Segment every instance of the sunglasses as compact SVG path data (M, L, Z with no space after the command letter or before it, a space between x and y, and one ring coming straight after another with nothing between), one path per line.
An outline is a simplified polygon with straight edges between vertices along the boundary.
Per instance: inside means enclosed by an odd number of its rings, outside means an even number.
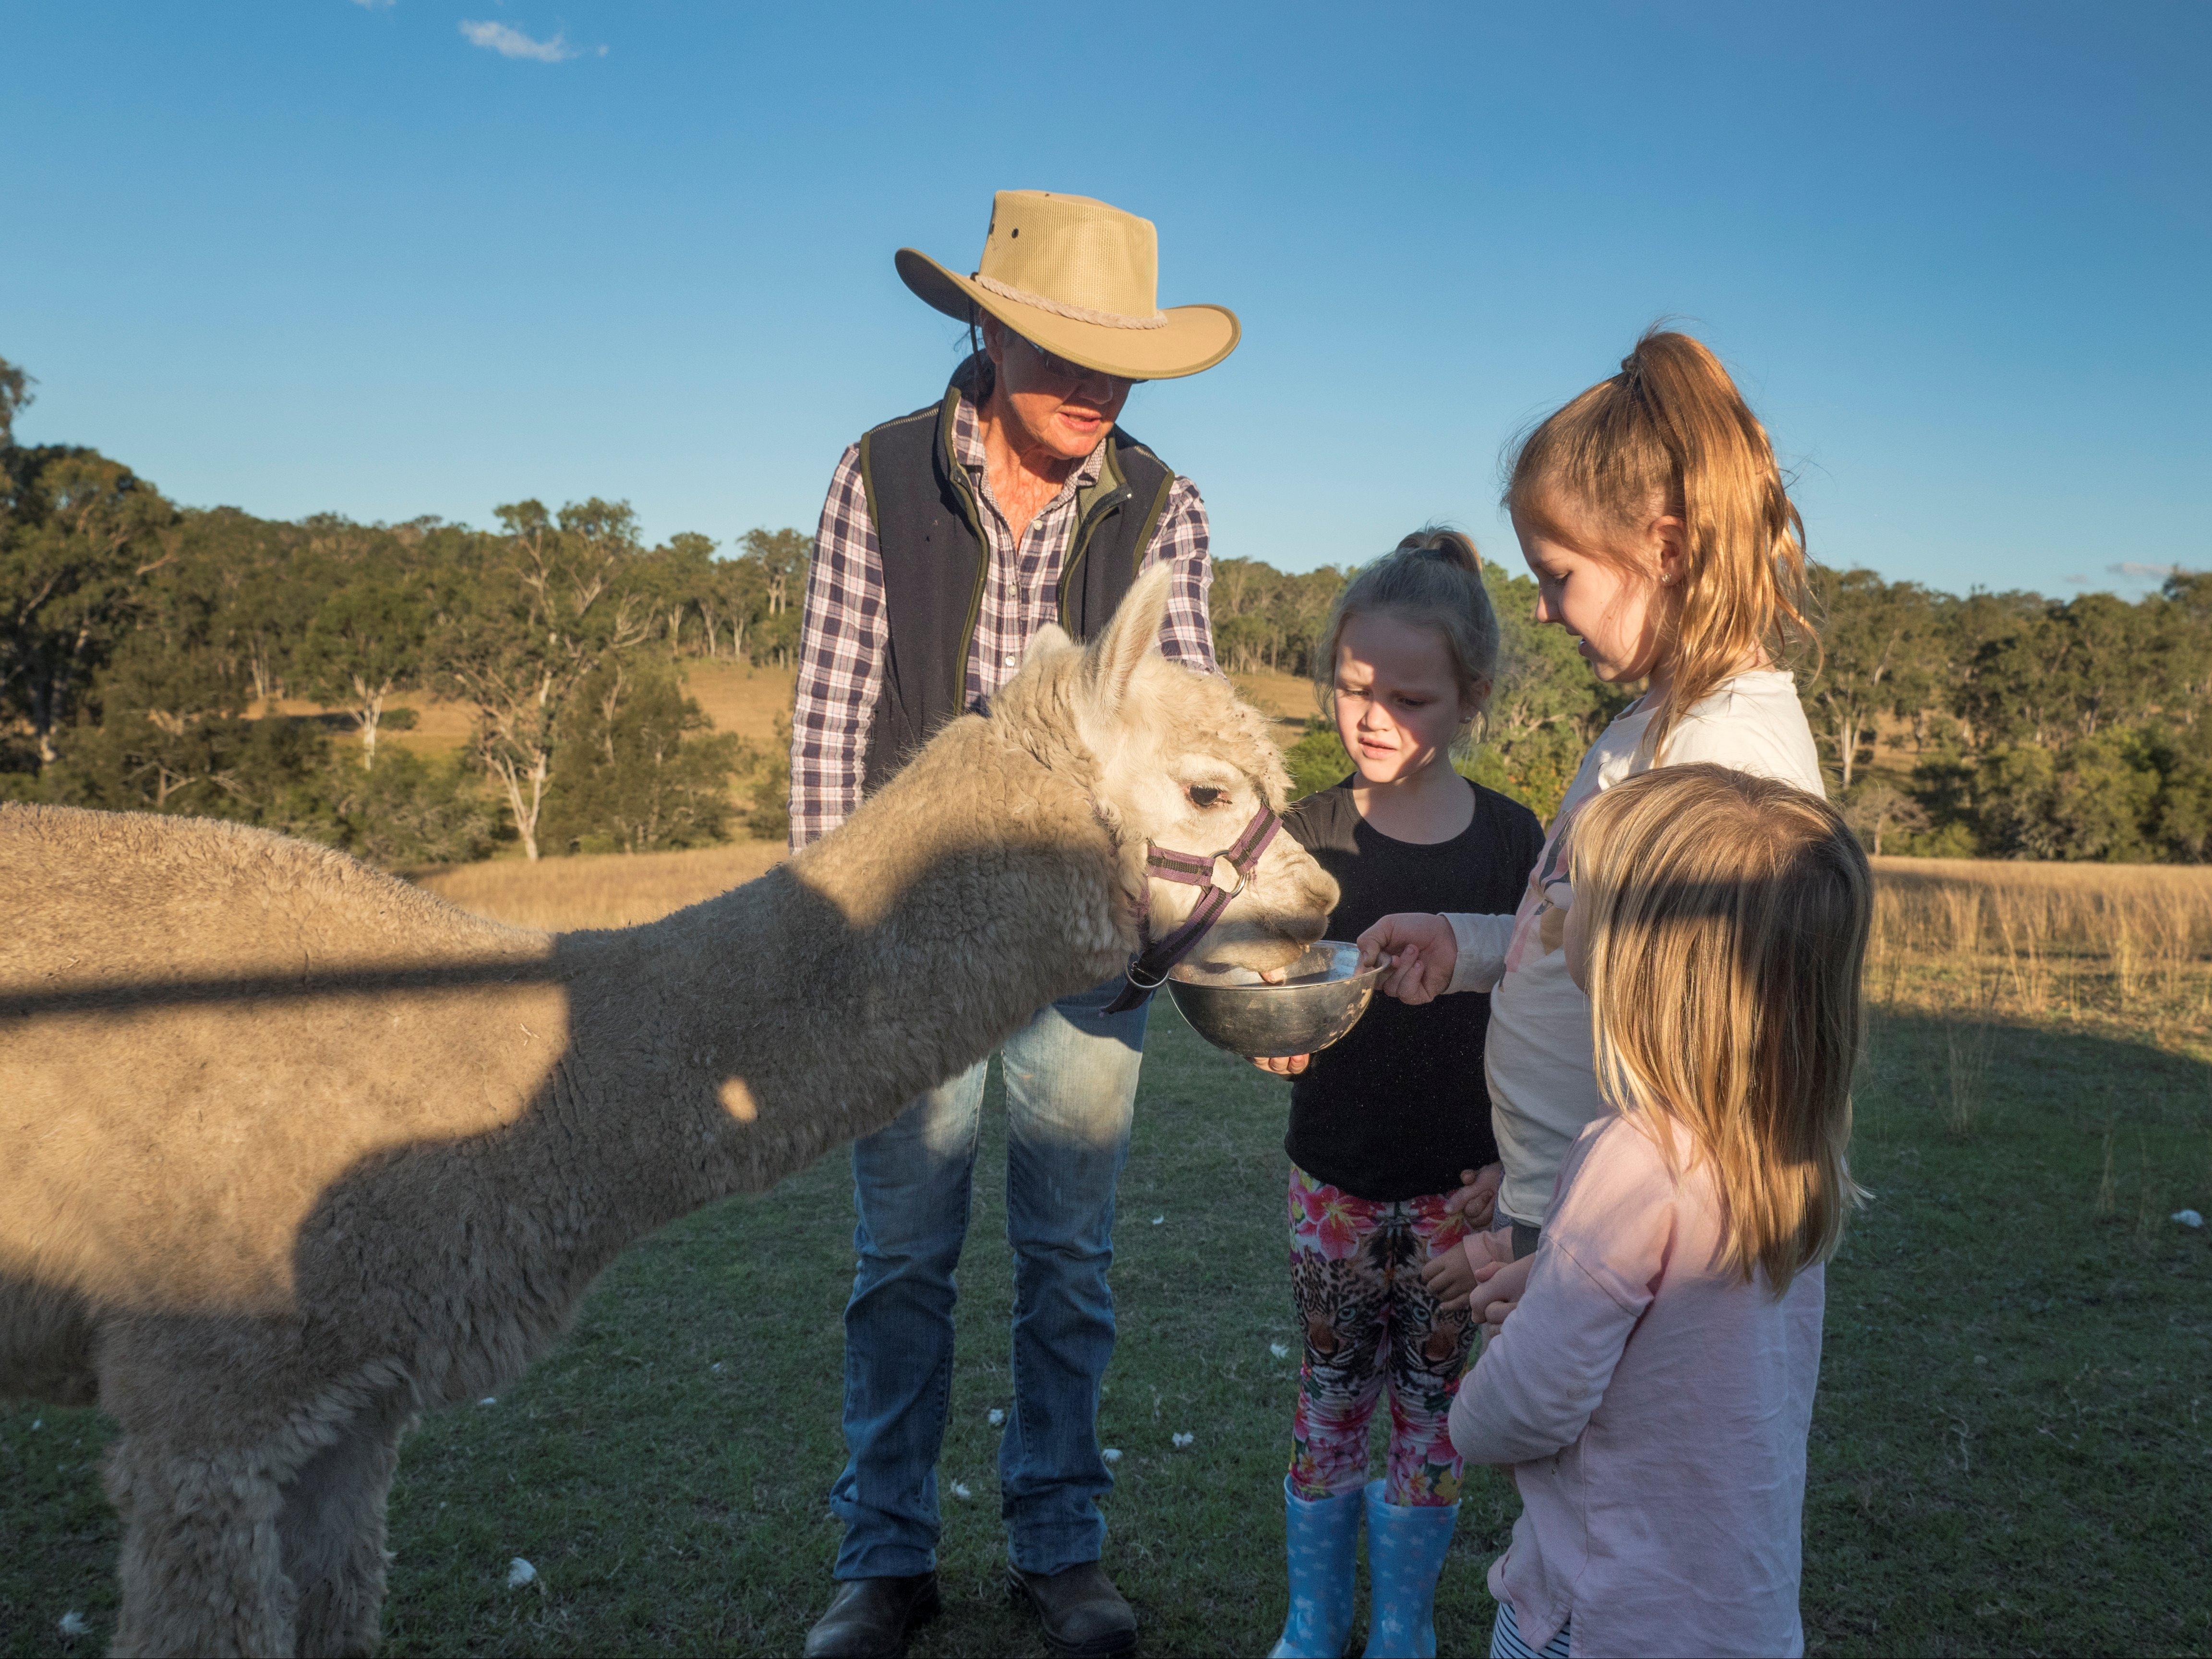
M1008 336L1034 354L1048 377L1068 384L1077 384L1101 379L1113 386L1124 387L1143 383L1133 377L1111 375L1078 365L1045 350L1026 337L1008 330Z

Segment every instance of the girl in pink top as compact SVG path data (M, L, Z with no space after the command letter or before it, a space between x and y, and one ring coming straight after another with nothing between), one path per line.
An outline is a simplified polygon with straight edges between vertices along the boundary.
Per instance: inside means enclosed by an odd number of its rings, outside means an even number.
M1468 1462L1509 1465L1525 1508L1488 1580L1499 1605L1492 1655L1800 1655L1798 1599L1806 1442L1819 1369L1825 1262L1858 1195L1845 1165L1871 880L1865 857L1832 807L1790 784L1695 763L1628 778L1591 801L1577 820L1563 942L1569 972L1591 999L1597 1075L1607 1111L1582 1130L1561 1163L1549 1214L1518 1303L1492 1310L1493 1334L1450 1410L1451 1438Z

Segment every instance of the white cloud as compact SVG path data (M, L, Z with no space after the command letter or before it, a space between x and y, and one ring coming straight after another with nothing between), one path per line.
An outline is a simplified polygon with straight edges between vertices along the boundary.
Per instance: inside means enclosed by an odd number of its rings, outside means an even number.
M550 63L566 61L580 54L565 42L565 33L557 33L548 40L539 41L504 23L490 21L461 21L460 32L471 44L496 51L503 57Z
M2127 561L2108 565L2108 573L2136 580L2160 581L2170 576L2182 573L2182 567L2178 565Z
M387 8L395 3L395 0L353 0L353 3L366 9L371 10Z

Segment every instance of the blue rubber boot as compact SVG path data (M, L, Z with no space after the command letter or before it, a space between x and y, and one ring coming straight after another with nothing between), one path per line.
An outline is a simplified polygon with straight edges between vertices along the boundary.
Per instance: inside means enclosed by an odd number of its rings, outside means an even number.
M1435 1591L1455 1524L1459 1505L1401 1506L1384 1502L1385 1482L1377 1479L1365 1487L1371 1603L1365 1659L1433 1659L1437 1650L1432 1618Z
M1305 1500L1294 1494L1285 1476L1287 1552L1291 1604L1283 1633L1271 1651L1269 1659L1340 1659L1346 1650L1355 1612L1355 1565L1363 1497L1358 1491L1321 1500Z

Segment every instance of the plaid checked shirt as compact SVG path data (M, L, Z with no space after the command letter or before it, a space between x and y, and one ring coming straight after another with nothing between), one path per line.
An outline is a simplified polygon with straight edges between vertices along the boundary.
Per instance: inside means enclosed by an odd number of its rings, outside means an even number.
M836 828L860 802L866 739L882 681L886 623L880 552L868 512L856 445L848 448L835 471L823 512L806 590L793 724L790 844L794 851ZM973 481L989 544L987 572L965 676L969 707L992 696L1010 680L1036 631L1057 619L1057 586L1075 524L1078 489L1095 481L1103 465L1103 440L1017 540L989 488L979 421L963 397L954 420L954 453ZM1167 562L1176 572L1159 643L1164 655L1200 671L1215 672L1206 598L1212 578L1207 518L1199 492L1188 478L1176 475L1141 568Z

